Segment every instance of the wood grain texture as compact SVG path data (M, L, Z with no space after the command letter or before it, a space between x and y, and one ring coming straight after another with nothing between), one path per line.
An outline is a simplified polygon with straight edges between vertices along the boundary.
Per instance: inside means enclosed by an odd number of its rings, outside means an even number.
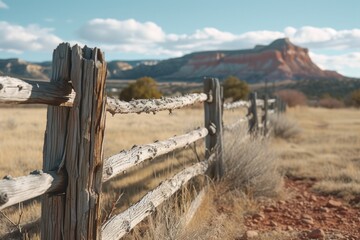
M123 212L118 215L114 216L102 225L102 240L112 240L119 239L131 230L147 216L154 212L155 208L168 199L178 190L184 185L192 178L201 174L205 174L208 168L209 164L215 157L213 154L208 161L203 161L196 164L183 170L177 174L172 178L164 181L156 188L148 193L138 202Z
M33 81L21 80L17 78L7 77L0 77L0 103L14 104L35 103L52 105L57 106L71 106L75 94L70 84L64 81L54 82Z
M198 140L203 138L208 135L208 131L206 128L202 128L190 132L184 135L176 136L166 140L144 145L137 146L135 145L132 149L127 151L123 151L105 160L104 168L103 173L103 182L107 181L131 167L132 167L148 159L152 159L158 156L160 156L173 151L177 149L185 147Z
M47 116L47 120L43 151L43 168L44 172L55 171L61 171L59 167L64 157L65 148L66 144L69 108L63 107L48 106ZM63 230L65 195L49 195L45 194L42 198L41 223L41 239L48 239L59 240L63 239L62 234ZM70 80L71 56L70 44L62 43L54 50L53 57L51 83L60 84L67 84Z
M160 111L168 110L172 110L180 108L194 104L194 103L203 102L207 100L207 95L202 93L198 94L189 94L184 96L176 97L164 97L160 99L145 99L133 100L129 102L122 101L112 98L108 98L107 103L108 105L106 110L113 114L121 113L119 114L136 113L150 113Z
M17 78L5 77L0 77L0 103L9 104L34 104L32 103L71 107L73 106L76 93L68 82L50 82L22 80ZM207 100L207 95L202 93L199 94L195 93L177 97L164 97L160 99L140 99L127 102L109 97L107 97L107 103L106 110L112 114L147 113L151 113L168 110L172 110L203 102Z
M214 178L219 179L223 176L224 172L223 163L223 136L222 109L222 105L221 92L220 85L218 79L212 78L205 78L204 81L204 92L208 93L208 97L209 101L204 102L205 114L205 127L207 127L209 131L209 135L205 139L206 146L205 153L205 158L209 157L212 153L216 153L216 160L213 167L211 167L209 171L209 175Z
M257 108L257 96L256 92L254 92L250 93L250 97L249 95L251 105L250 106L248 109L248 115L252 115L253 117L249 119L249 132L252 133L256 133L258 129L259 126Z
M224 104L224 110L228 110L244 107L246 108L250 106L250 103L247 101L239 100L241 101L237 101L230 103L228 103Z
M65 161L64 165L68 174L68 184L66 192L64 232L64 239L100 239L101 218L100 201L102 181L103 155L103 137L104 139L106 97L105 90L106 68L106 63L100 50L96 48L92 49L85 47L83 49L76 45L72 49L72 59L71 78L73 87L76 94L73 106L70 111L69 116L69 125L67 131L68 136L67 140Z
M0 195L6 196L7 201L5 201L2 205L0 201L0 210L13 205L39 196L47 192L62 192L66 184L66 178L55 171L53 172L43 173L42 171L36 170L29 175L16 178L12 178L6 177L0 181Z

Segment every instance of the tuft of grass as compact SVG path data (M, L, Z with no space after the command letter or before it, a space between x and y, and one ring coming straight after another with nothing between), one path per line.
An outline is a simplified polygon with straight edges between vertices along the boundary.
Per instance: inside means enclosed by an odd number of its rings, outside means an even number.
M297 123L288 119L284 114L280 114L282 115L274 115L270 117L270 124L272 131L274 137L278 138L289 139L293 138L297 136L301 133L301 129Z
M280 191L282 184L282 178L277 169L277 157L270 149L268 139L256 137L243 141L246 131L243 129L225 135L225 157L224 155L225 174L224 181L227 182L230 189L239 189L251 196L255 198L260 197L272 197L277 196Z

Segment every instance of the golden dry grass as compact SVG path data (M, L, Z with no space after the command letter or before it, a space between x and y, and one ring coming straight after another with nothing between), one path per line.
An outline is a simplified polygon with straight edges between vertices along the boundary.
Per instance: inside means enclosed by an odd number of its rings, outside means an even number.
M276 139L274 145L281 159L281 166L283 173L290 177L315 179L318 180L312 190L325 194L330 194L342 197L348 200L354 196L360 194L360 111L355 109L338 109L334 110L319 108L310 108L301 107L289 109L287 113L287 117L297 122L303 130L299 137L290 140Z

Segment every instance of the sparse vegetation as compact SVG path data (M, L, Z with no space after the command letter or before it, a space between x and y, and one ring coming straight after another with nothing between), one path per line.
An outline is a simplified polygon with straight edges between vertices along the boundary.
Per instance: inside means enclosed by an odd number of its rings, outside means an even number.
M240 130L228 134L225 139L225 170L226 168L225 180L230 189L238 189L254 198L259 197L274 197L279 193L281 186L281 177L277 170L277 157L270 149L268 139L257 137L244 141L240 140L245 136L246 130Z
M225 98L230 98L234 101L240 100L242 99L246 99L249 93L249 88L248 84L244 81L242 81L236 77L234 76L228 76L223 82L224 99Z
M158 88L156 81L153 78L149 77L143 77L138 79L135 83L131 83L125 88L120 92L120 96L119 96L121 100L129 101L133 99L145 99L160 98L162 95Z
M279 114L281 115L274 115L270 117L270 125L273 136L277 138L289 139L297 136L301 133L301 129L296 122L290 120L283 114Z
M360 107L360 89L358 89L354 91L351 94L351 104L356 107Z
M307 105L307 97L301 92L296 90L284 89L286 90L281 90L275 93L276 96L280 97L281 101L282 100L290 107L305 105Z
M322 107L331 109L338 108L343 108L345 106L344 102L332 97L328 94L324 96L323 97L319 102L319 106Z

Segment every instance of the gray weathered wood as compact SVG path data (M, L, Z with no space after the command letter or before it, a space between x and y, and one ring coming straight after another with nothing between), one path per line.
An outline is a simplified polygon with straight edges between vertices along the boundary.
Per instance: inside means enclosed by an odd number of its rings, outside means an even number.
M250 115L250 113L253 117L249 119L249 131L250 133L254 133L257 132L259 124L258 121L257 106L256 101L257 103L257 96L256 92L254 92L250 93L250 97L249 95L251 105L250 106L248 109L248 115Z
M184 96L176 97L164 97L160 99L145 99L133 100L129 102L122 101L112 98L108 98L107 103L108 103L107 110L108 111L113 114L119 113L123 114L132 113L143 113L141 112L149 113L166 110L172 110L180 108L191 105L195 103L203 102L207 100L207 95L202 93L198 94L189 94Z
M5 77L0 77L0 103L9 104L26 104L33 103L72 107L75 96L75 92L71 87L70 83L66 82L50 82L22 80L17 78ZM145 99L133 100L128 102L108 97L107 98L107 106L106 110L112 114L146 113L150 113L167 110L172 110L198 103L206 101L207 95L202 93L198 94L196 93L178 97L164 97L160 99Z
M262 118L263 130L263 135L266 136L267 136L268 130L268 95L265 95L264 99L263 114Z
M8 77L0 77L0 103L14 104L27 103L36 103L53 105L58 106L71 106L72 104L71 99L73 99L75 94L71 87L70 83L64 82L51 82L31 81L21 80L16 78Z
M208 101L204 103L205 113L205 127L207 127L209 131L209 134L206 138L206 147L205 156L208 157L215 151L217 160L214 164L214 168L211 170L210 174L217 179L219 179L223 176L224 172L223 165L223 145L222 114L222 104L220 90L220 85L218 79L212 78L206 78L204 81L204 92L208 94Z
M58 170L64 156L66 141L66 132L68 121L69 108L61 107L48 106L47 116L47 120L43 151L43 169L45 173L53 170ZM64 238L62 237L63 230L65 195L44 195L42 199L41 222L41 239L45 239L60 240ZM51 83L60 84L66 84L70 81L71 55L70 45L63 43L58 46L53 53L52 74Z
M68 175L68 185L66 191L65 214L63 239L100 239L101 231L101 217L100 200L102 181L103 159L103 143L106 111L105 113L106 101L105 85L106 75L106 63L104 59L103 54L99 49L81 48L76 45L72 48L72 59L71 78L73 87L76 94L73 106L70 111L69 116L69 124L67 130L67 141L64 162Z
M208 134L208 130L206 128L202 128L189 132L189 133L171 138L164 141L160 141L150 144L138 146L134 146L131 150L122 152L109 158L104 161L103 176L103 182L107 181L131 167L137 165L143 161L157 157L173 151L177 149L185 147L198 140L203 138ZM42 171L35 170L31 175L14 178L0 180L0 195L5 194L7 199L6 203L0 204L0 210L20 202L32 199L46 193L65 192L67 180L67 178L60 170L59 174L55 171L46 173L42 173Z
M152 159L158 156L160 156L173 151L177 149L185 147L198 140L203 138L208 135L208 130L205 128L195 130L183 135L174 137L163 141L158 141L154 143L138 146L134 146L131 150L127 151L123 151L105 160L103 175L103 182L107 181L131 167L132 167L148 159Z
M241 101L231 102L233 103L228 103L224 104L224 110L229 110L237 108L246 107L246 108L249 107L250 103L247 101L239 100Z
M102 225L102 240L112 240L119 239L131 230L147 216L148 216L155 211L155 208L168 199L178 190L189 181L189 180L198 175L203 174L208 170L209 162L213 160L216 156L211 156L208 161L200 162L194 165L183 170L177 174L172 178L164 181L156 188L148 193L138 202L123 212L118 215L114 216Z
M2 205L0 201L0 210L18 203L32 198L37 197L47 192L63 192L65 185L65 176L60 176L57 172L53 172L43 173L42 171L36 170L29 175L16 178L5 177L4 179L0 180L0 195L6 196L6 200Z

